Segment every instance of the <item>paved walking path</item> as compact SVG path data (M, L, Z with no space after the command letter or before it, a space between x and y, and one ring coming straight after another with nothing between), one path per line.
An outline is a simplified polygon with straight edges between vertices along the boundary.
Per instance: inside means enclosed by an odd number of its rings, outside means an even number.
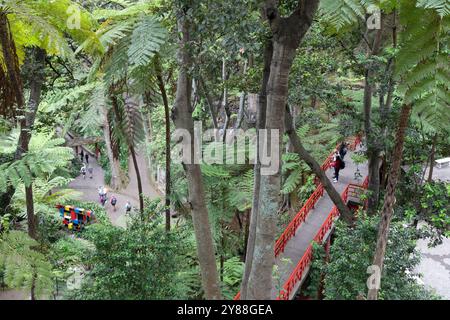
M428 248L426 239L420 239L418 242L416 247L421 254L421 260L416 270L423 275L421 280L426 287L439 295L446 300L450 300L450 238L444 238L442 244L437 246L434 248Z
M129 178L129 184L125 189L115 192L106 186L108 199L105 205L105 208L112 223L117 226L126 227L125 203L129 200L133 207L139 209L139 201L136 174L133 162L130 156L128 166L129 170L128 174ZM89 178L88 172L85 179L80 175L70 182L68 187L75 190L82 192L81 200L88 201L99 202L98 187L105 185L104 178L104 174L103 170L94 157L89 157L89 165L93 167L93 179ZM137 156L137 160L142 182L143 191L143 195L152 199L163 196L153 185L149 176L148 165L144 155L140 152ZM109 202L113 194L117 198L116 211L113 210L113 206Z

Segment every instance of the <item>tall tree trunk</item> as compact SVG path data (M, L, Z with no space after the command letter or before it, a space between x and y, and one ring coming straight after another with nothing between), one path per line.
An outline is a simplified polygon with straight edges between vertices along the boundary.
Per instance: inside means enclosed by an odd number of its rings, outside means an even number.
M2 51L3 60L2 62L6 68L5 82L6 88L1 87L1 90L5 90L6 98L9 101L1 101L6 105L1 108L9 108L8 110L4 110L6 114L10 114L15 117L18 115L23 115L24 103L23 83L20 72L18 58L16 52L15 44L11 33L8 19L6 13L1 12L0 15L0 47ZM15 192L15 188L9 185L6 192L1 195L0 200L6 214L11 203L12 199ZM20 148L21 144L21 141L19 141L14 159L19 160L23 153ZM25 117L23 117L21 121L25 124ZM21 135L23 140L22 132L21 130Z
M27 107L25 113L25 119L20 121L21 130L19 138L19 145L15 155L20 155L20 159L23 154L27 153L29 149L29 144L31 139L33 126L35 121L36 115L41 98L42 87L44 80L44 66L46 54L45 51L39 48L34 48L32 53L33 57L33 61L31 63L32 69L30 77L30 95ZM25 187L28 227L28 233L32 238L37 239L38 237L37 231L38 225L38 221L34 211L33 189L32 182L30 185Z
M261 175L259 201L259 214L257 224L253 260L248 283L247 299L270 299L272 288L272 273L275 260L274 249L276 230L276 220L280 202L282 137L284 133L285 109L288 92L288 82L289 74L298 46L312 23L312 19L320 1L299 1L297 7L288 18L280 17L277 6L277 1L266 1L264 16L268 21L273 34L273 52L270 70L270 74L267 85L267 104L266 121L267 139L264 147L268 147L266 142L271 141L271 135L279 135L279 145L270 145L271 157L271 166L276 161L276 172L269 175Z
M381 278L387 243L390 224L392 218L395 201L395 193L397 184L399 179L400 169L403 153L403 149L407 126L411 110L411 105L403 105L401 111L396 136L396 141L393 153L392 165L390 171L384 202L381 214L381 218L378 229L377 242L373 261L373 265L378 266L380 271L380 278ZM377 300L379 288L371 288L368 292L368 300Z
M102 128L106 147L107 155L109 160L111 171L111 180L110 185L113 190L119 190L123 188L122 181L122 175L119 161L114 155L112 143L111 138L111 131L108 114L108 110L105 106L101 106L101 110L103 114L103 124ZM112 98L112 103L116 103L115 102Z
M136 174L137 184L139 196L139 201L140 211L141 215L144 211L144 206L143 191L141 177L138 164L137 161L136 152L134 148L134 144L133 143L129 143L129 147L130 155L131 155Z
M430 155L430 165L428 179L427 181L430 183L433 181L433 172L435 159L436 147L438 136L438 134L436 133L433 138L431 154Z
M260 177L261 164L259 159L260 145L260 130L265 128L267 100L267 84L270 73L270 68L273 51L273 44L271 39L269 39L265 47L264 58L264 67L261 87L258 99L258 104L256 124L257 133L256 156L256 162L254 168L254 186L252 204L248 229L248 235L246 245L245 265L242 283L241 284L241 299L246 301L247 297L248 281L253 260L253 255L255 246L256 230L259 211Z
M3 62L6 68L7 78L11 88L15 91L13 93L14 97L15 103L20 112L24 107L23 84L20 73L18 57L17 56L14 40L11 33L8 19L6 13L2 12L0 15L0 40L1 48L3 55ZM17 112L13 112L13 116L17 114Z
M286 132L288 135L293 147L295 152L299 155L302 160L304 160L321 182L324 188L331 199L338 209L340 213L346 222L350 224L353 222L353 216L351 212L347 206L342 199L340 194L336 190L326 175L324 171L322 171L320 164L313 158L303 146L300 139L294 129L292 123L292 117L289 109L286 105Z
M124 94L124 106L126 109L125 114L128 128L122 128L125 134L126 144L127 142L130 154L132 158L133 164L136 174L136 178L137 182L140 212L142 214L144 210L144 202L143 195L142 182L136 154L135 145L135 137L137 133L135 130L140 130L136 128L139 125L136 122L140 121L136 118L141 116L138 110L138 105L136 101L126 91ZM111 99L112 101L113 111L118 125L121 125L123 121L119 108L118 102L116 97L112 93Z
M199 164L195 164L192 158L196 156L193 151L195 142L191 141L191 158L189 163L183 163L183 167L185 171L187 178L189 193L189 198L197 246L197 251L202 278L203 288L207 299L221 299L214 246L206 204L202 173ZM178 29L180 36L177 53L179 68L175 104L172 111L172 118L177 129L187 130L193 140L194 135L194 126L190 101L190 87L191 83L189 79L188 72L192 64L190 55L187 47L190 41L188 21L185 11L188 8L184 8L178 12Z
M368 203L368 212L371 213L375 212L379 202L380 182L380 153L381 151L379 138L372 131L371 117L372 107L372 99L373 89L374 71L372 70L373 66L369 64L365 71L364 98L363 96L364 114L364 127L366 135L367 145L367 150L369 173L369 183L368 188L369 192ZM374 56L378 54L381 44L383 28L380 28L377 32L371 48L368 48L368 57Z
M165 201L166 231L170 231L170 221L171 217L170 210L171 180L170 176L171 162L171 156L170 152L171 148L170 118L170 109L168 99L162 74L162 69L159 58L160 57L156 56L156 67L158 84L161 95L163 99L165 115L165 153L166 151L165 160Z

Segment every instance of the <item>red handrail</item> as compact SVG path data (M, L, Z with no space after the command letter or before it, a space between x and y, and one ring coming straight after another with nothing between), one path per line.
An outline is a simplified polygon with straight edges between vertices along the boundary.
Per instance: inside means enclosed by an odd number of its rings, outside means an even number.
M277 240L275 244L274 252L276 257L283 252L288 241L294 236L296 231L300 226L306 219L309 213L314 207L318 200L322 197L324 193L324 189L322 184L318 182L317 176L315 182L317 186L315 190L308 199L303 206L289 224L281 235ZM334 153L334 149L328 156L320 168L324 171L328 170L331 166L332 161ZM355 138L354 142L349 147L352 151L356 149L356 147L361 141L359 133ZM234 297L234 300L240 300L240 292ZM339 147L340 143L339 142L336 146L337 149Z
M281 290L277 300L289 300L292 291L295 287L296 283L301 280L304 273L309 264L312 260L312 253L313 247L311 243L295 268ZM323 243L325 237L332 228L335 218L339 217L339 211L335 205L331 210L329 214L315 236L313 241L317 243ZM347 203L350 188L364 188L364 184L360 186L359 185L349 184L345 189L341 195L342 199Z
M290 294L294 287L297 281L301 280L304 272L311 262L313 257L312 252L312 247L310 244L294 270L291 274L290 278L285 284L279 294L276 300L289 300Z
M317 186L315 190L308 199L305 204L291 221L282 234L276 242L275 247L275 257L277 257L280 253L284 252L285 247L287 242L294 236L296 231L299 227L306 219L311 209L313 209L318 200L322 197L324 193L324 189L322 184L318 183L316 179ZM332 161L334 153L334 149L324 162L320 168L324 171L328 170L331 166ZM360 135L357 135L353 143L348 147L353 151L360 142ZM338 148L340 144L337 144L336 148Z
M296 231L301 224L306 220L308 214L314 207L318 200L323 196L324 190L323 186L320 184L315 190L308 200L307 200L305 204L289 224L276 242L275 247L275 256L277 257L280 253L284 252L285 247L287 242L294 236Z

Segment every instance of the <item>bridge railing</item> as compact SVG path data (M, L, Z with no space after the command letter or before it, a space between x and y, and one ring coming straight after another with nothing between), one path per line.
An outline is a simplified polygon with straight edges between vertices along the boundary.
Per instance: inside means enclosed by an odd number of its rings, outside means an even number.
M301 281L302 277L309 267L313 257L312 253L313 247L311 243L295 268L288 279L285 283L276 300L289 300L293 290L298 282ZM339 216L339 211L335 205L313 239L314 242L321 244L326 240L327 236L332 229L335 221ZM345 203L347 202L349 193L351 189L356 188L360 189L365 188L367 177L362 185L348 184L344 191L342 192L341 196Z
M323 184L319 183L317 176L315 180L317 186L315 190L308 199L303 206L289 224L276 242L274 250L276 257L283 252L288 241L293 237L294 237L297 230L300 226L306 219L311 210L314 209L315 205L319 199L323 196L324 192ZM334 153L334 149L322 164L321 169L326 172L331 166L332 161ZM361 138L359 134L355 136L354 141L350 144L349 149L353 152L361 142ZM234 300L240 300L240 291L234 298ZM336 148L338 148L340 144L336 144Z
M301 209L296 215L286 228L275 244L275 256L277 257L280 253L284 252L285 247L287 243L291 238L295 236L295 232L299 227L306 219L309 213L314 207L318 200L323 196L324 190L323 186L324 185L320 184L309 198Z
M317 186L315 190L308 199L300 210L288 225L284 231L276 242L275 247L275 257L277 257L280 253L284 252L285 247L287 243L291 238L295 236L296 231L300 226L306 219L309 213L314 207L318 200L323 196L324 192L324 188L322 184L318 182L318 180L316 177L316 184ZM331 166L332 161L334 153L334 149L324 162L321 167L323 171L328 170ZM350 144L349 149L353 152L361 141L360 135L357 135L352 143ZM336 148L338 148L340 144L337 144Z

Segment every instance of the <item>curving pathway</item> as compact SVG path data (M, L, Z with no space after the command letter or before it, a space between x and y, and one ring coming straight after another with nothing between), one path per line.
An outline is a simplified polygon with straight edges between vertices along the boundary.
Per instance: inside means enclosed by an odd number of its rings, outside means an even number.
M111 221L114 225L124 227L126 226L125 205L128 200L134 208L139 208L139 201L136 174L133 162L130 156L128 160L129 175L129 183L126 188L117 192L109 191L112 189L107 186L108 194L108 200L105 206L106 211ZM68 184L69 188L82 192L81 200L99 202L98 187L105 185L104 178L104 171L92 155L89 159L89 165L93 167L93 178L90 180L88 172L85 179L80 175ZM154 199L163 196L153 184L149 176L148 162L142 152L137 154L137 160L141 177L144 196ZM113 194L117 198L116 211L114 211L112 205L108 202Z

